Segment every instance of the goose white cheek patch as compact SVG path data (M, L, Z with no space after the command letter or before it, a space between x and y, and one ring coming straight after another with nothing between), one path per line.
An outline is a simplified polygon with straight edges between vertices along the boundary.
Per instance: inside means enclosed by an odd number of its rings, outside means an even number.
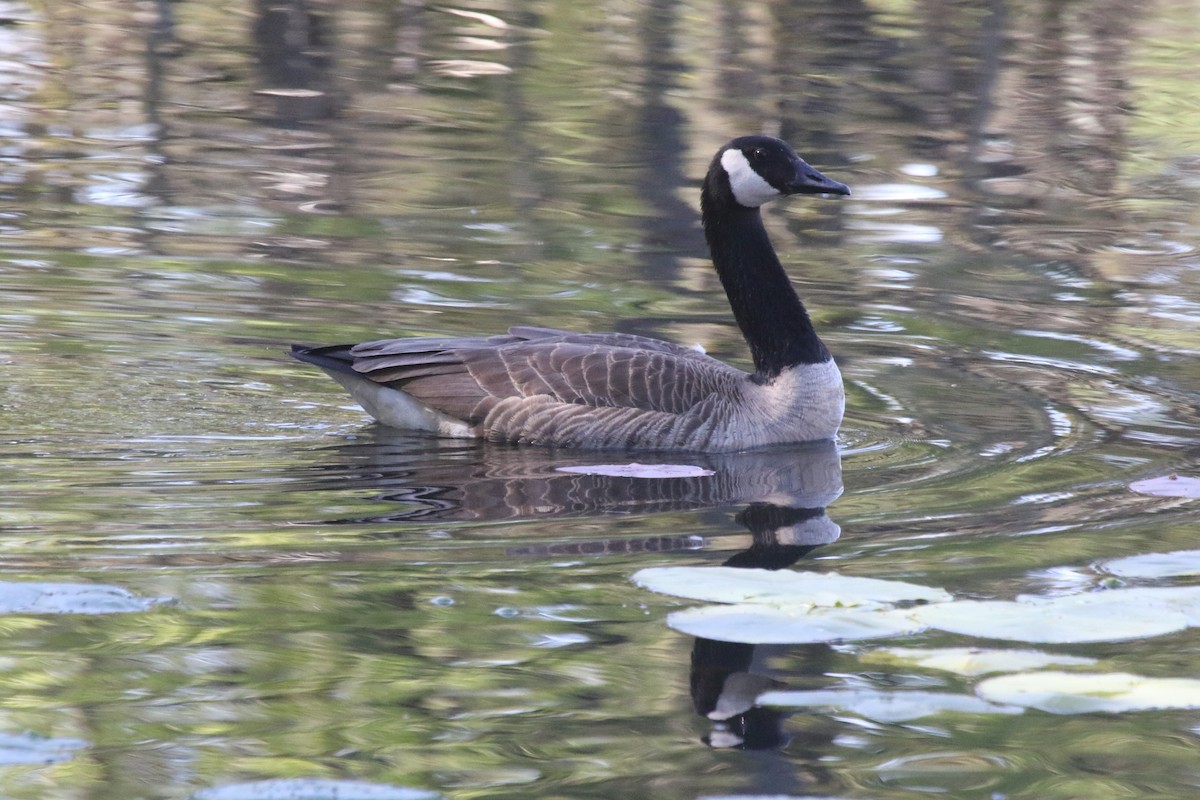
M733 147L724 151L721 157L721 163L729 177L731 188L735 199L740 205L748 207L758 207L767 202L781 196L781 192L773 187L755 171L741 151Z

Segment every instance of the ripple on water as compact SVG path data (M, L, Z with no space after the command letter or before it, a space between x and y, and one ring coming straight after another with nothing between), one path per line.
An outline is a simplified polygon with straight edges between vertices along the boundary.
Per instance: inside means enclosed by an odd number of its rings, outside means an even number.
M855 186L853 196L856 201L885 202L901 203L926 202L945 199L948 195L945 191L931 187L918 184L900 183L885 183Z
M966 792L982 792L999 785L1002 780L1013 771L1015 765L1002 755L964 751L939 751L895 758L880 764L877 768L879 779L886 785L905 788L923 793L935 792L940 794Z

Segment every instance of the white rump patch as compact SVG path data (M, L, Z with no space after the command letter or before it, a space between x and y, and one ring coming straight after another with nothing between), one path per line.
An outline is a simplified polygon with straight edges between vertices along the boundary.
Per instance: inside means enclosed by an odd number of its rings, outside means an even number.
M741 205L747 207L758 207L769 201L780 197L782 193L771 185L755 171L743 153L735 148L729 148L721 155L721 163L728 175L735 200Z
M359 405L381 424L402 430L430 432L444 437L467 438L473 437L473 432L465 422L436 411L402 391L376 383L365 377L323 368L326 373L345 388Z

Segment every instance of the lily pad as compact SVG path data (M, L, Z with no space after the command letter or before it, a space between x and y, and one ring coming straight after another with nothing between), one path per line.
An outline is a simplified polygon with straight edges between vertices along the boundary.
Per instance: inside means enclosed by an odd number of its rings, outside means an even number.
M1151 495L1195 499L1200 499L1200 477L1181 476L1172 474L1133 482L1129 485L1131 490L1138 493Z
M850 712L878 722L902 722L948 712L966 713L1017 714L1023 713L1023 708L1015 705L996 704L980 698L968 695L909 690L879 691L860 689L832 689L812 691L771 691L758 696L759 705L779 707L816 707Z
M1048 666L1090 666L1098 663L1096 659L1053 654L1033 650L968 648L918 648L890 647L876 649L860 655L860 660L869 663L908 664L927 669L933 669L969 676L1000 672L1017 672L1042 668Z
M1084 598L1094 598L1109 604L1112 613L1123 613L1131 605L1147 608L1161 608L1166 612L1183 614L1190 626L1200 626L1200 586L1181 586L1179 587L1142 587L1095 592L1078 596Z
M910 601L943 602L951 600L952 596L943 589L898 581L844 576L834 573L798 572L787 570L775 571L726 567L659 567L643 569L633 576L634 582L651 591L690 599L728 603L785 604L792 607L817 606L827 607L872 606Z
M1018 597L1018 601L1043 606L1048 605L1067 612L1078 609L1090 613L1121 615L1131 619L1138 614L1153 615L1156 608L1162 614L1181 614L1190 626L1200 625L1200 586L1182 586L1178 587L1141 587L1100 591L1049 598L1024 596Z
M1128 673L1085 673L1040 671L999 676L985 680L976 687L977 694L985 700L1034 708L1057 714L1069 714L1103 712L1121 712L1160 709L1200 708L1200 680L1180 678L1151 678Z
M1159 602L1138 602L1127 594L1131 589L1101 592L1044 599L1016 601L961 601L928 605L912 609L913 618L927 626L963 635L1037 643L1079 643L1136 639L1168 634L1188 627L1189 619L1186 615Z
M1151 579L1200 574L1200 550L1182 550L1163 553L1152 553L1111 560L1100 565L1101 570L1120 577L1139 579Z
M782 607L758 604L739 604L722 606L705 606L672 613L668 617L668 625L676 630L689 635L721 641L751 644L792 644L858 640L917 633L926 626L914 621L908 610L885 608L836 608L793 606Z

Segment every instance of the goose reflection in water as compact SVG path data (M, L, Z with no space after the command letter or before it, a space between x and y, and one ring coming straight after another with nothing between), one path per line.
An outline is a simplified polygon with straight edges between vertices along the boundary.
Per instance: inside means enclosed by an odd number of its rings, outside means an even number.
M589 452L437 440L393 431L380 425L355 442L324 453L338 455L324 468L338 489L370 489L378 501L397 504L397 511L344 522L461 521L529 520L546 518L644 514L763 504L795 509L822 509L842 492L840 456L833 441L823 441L729 454L697 454Z
M376 500L397 503L398 511L345 522L486 521L630 515L741 506L735 520L751 534L751 545L724 560L724 566L778 570L788 567L817 548L838 539L841 528L826 515L826 507L843 492L840 455L834 442L824 441L730 454L697 454L585 452L433 440L380 427L368 431L365 439L337 448L342 463L330 467L340 488L371 488ZM780 647L722 642L698 637L692 650L690 688L695 711L714 723L704 741L713 747L772 748L783 744L782 712L755 706L756 695L775 684L763 662ZM561 539L505 549L506 556L577 555L699 549L707 545L703 537L651 535L599 540ZM802 672L820 676L831 653L827 645L809 645L800 652L807 663ZM645 528L655 529L652 517Z

